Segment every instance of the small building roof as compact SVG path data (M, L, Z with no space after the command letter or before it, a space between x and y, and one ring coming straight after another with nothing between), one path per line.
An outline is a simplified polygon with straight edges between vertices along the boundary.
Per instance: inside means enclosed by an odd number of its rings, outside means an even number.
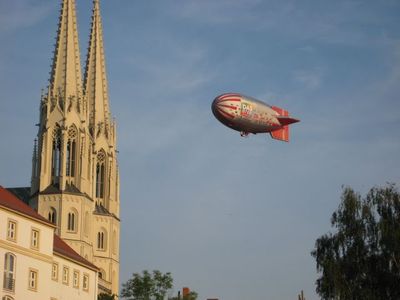
M38 221L54 227L54 225L46 219L40 215L28 205L18 198L12 193L6 189L1 186L0 187L0 206L2 206L17 213L24 215L37 220Z
M78 263L86 266L97 271L99 270L96 266L81 256L76 252L65 242L58 236L54 233L53 252L55 253L65 257L73 260Z
M0 187L0 206L4 207L7 209L14 211L19 214L24 215L30 218L46 224L52 227L56 227L53 224L39 214L29 206L19 199L11 192L1 186ZM54 233L53 244L53 252L68 259L72 260L79 264L83 265L91 269L98 271L98 268L93 264L88 261L77 253L58 236Z
M14 194L17 198L21 200L28 205L29 205L29 201L31 197L30 192L30 187L17 187L9 188L8 186L7 190Z

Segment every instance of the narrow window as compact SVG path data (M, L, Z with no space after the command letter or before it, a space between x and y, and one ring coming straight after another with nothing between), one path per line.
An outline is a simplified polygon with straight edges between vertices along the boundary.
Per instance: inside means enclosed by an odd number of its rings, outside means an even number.
M104 196L104 163L98 163L96 167L96 197L99 198L103 198Z
M38 249L39 247L39 231L36 229L32 229L31 232L31 248Z
M58 281L58 265L57 263L53 263L52 268L52 279L56 281Z
M69 268L65 266L63 268L63 274L62 281L63 283L68 285L69 281Z
M52 207L51 207L49 212L48 215L48 219L51 223L56 224L57 222L57 215L56 210Z
M70 212L69 214L68 212L68 220L67 229L68 231L72 231L75 232L76 230L76 217L74 212Z
M79 288L79 271L74 270L73 275L73 287L75 288Z
M14 241L16 240L16 235L17 223L14 221L9 220L8 222L7 231L7 239Z
M104 233L102 232L98 232L98 239L97 243L98 249L103 250L104 248Z
M82 283L83 289L84 291L88 291L89 289L89 276L88 274L84 274L83 277L83 285Z
M104 189L105 171L105 157L106 157L105 153L102 149L97 155L96 174L96 198L104 198Z
M75 175L76 152L76 144L77 132L75 128L71 127L68 131L68 137L66 153L66 176L69 176L74 177Z
M4 274L3 287L5 290L14 291L15 285L15 257L14 255L10 253L6 253L5 255Z
M51 172L52 170L53 183L59 183L61 157L61 130L57 127L53 132L52 154L52 167Z
M30 290L37 291L37 286L38 274L37 270L30 269L29 272L29 279L28 286Z

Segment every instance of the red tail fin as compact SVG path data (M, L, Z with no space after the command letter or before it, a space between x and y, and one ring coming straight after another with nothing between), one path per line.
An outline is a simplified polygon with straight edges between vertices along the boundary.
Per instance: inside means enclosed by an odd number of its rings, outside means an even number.
M289 116L289 114L287 110L274 106L270 107L275 111L281 116Z
M272 138L275 139L287 142L289 142L289 127L288 125L284 125L283 128L270 132Z

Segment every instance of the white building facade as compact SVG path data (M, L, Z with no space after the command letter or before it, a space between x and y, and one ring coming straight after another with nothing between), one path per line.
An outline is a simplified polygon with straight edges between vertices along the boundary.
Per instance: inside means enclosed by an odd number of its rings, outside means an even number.
M98 285L98 268L83 258L58 237L54 234L55 226L39 215L32 209L4 188L0 187L0 227L6 230L0 230L0 270L4 270L0 278L0 300L18 300L23 299L36 300L62 300L87 299L93 300L97 299Z

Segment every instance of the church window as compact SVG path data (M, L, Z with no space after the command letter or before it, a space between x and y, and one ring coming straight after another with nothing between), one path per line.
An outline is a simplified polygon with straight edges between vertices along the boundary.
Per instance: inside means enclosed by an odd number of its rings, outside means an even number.
M15 285L15 256L11 253L6 253L5 255L4 272L3 289L11 291L14 291Z
M52 154L52 168L51 170L53 179L53 183L58 183L61 169L60 167L61 159L61 129L57 127L53 132Z
M102 230L98 232L97 237L97 248L100 250L105 250L106 246L107 238L107 234L105 230L103 228Z
M68 219L67 230L69 231L76 232L77 230L77 213L73 212L69 212L68 215Z
M101 268L98 274L98 277L101 279L106 280L106 272L102 269Z
M50 207L50 209L48 215L48 219L51 223L56 224L57 220L57 213L55 209L56 208Z
M104 190L105 170L105 155L104 151L101 150L97 155L96 175L96 198L104 198Z
M76 143L77 131L75 127L70 127L68 131L68 136L67 147L66 152L67 150L66 157L66 176L70 176L73 177L75 176L76 156Z

